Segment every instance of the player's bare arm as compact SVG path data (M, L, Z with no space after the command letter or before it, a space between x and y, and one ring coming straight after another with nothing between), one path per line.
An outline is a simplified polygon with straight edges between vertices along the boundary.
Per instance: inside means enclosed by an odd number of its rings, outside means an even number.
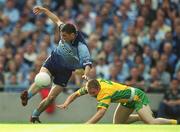
M94 124L98 122L104 115L106 111L107 110L103 108L99 108L95 115L85 123L90 124Z
M33 8L33 13L34 11L35 15L39 15L41 13L45 13L53 22L59 26L64 23L53 13L46 8L45 8L41 6L36 6Z
M57 107L62 109L66 109L69 105L70 104L78 97L81 96L76 92L75 92L69 96L68 97L64 103L60 105L56 105Z
M83 79L88 80L88 75L91 69L91 68L88 64L85 68L84 75L82 77Z

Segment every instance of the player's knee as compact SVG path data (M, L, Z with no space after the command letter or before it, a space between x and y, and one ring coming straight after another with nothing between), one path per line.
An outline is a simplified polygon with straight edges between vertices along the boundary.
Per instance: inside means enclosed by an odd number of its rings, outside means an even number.
M53 102L54 101L56 97L54 96L48 96L47 98L48 102Z

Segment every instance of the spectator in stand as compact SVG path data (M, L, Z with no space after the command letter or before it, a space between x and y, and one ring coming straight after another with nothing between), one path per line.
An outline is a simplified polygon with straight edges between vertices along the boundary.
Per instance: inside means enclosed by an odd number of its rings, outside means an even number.
M11 60L9 61L8 62L7 67L7 71L9 71L4 73L5 79L5 90L7 91L11 90L16 91L15 87L16 88L18 88L20 89L16 89L22 91L26 88L28 84L26 78L23 78L23 76L21 72L17 71L17 66L15 62L16 61ZM16 85L18 86L15 86Z
M159 30L159 25L157 20L154 20L152 23L150 28L154 30L156 34L155 36L158 40L162 41L164 38L165 33L161 30Z
M150 26L152 22L155 18L154 15L155 17L155 11L149 8L150 7L146 5L142 5L139 12L140 16L144 17L145 19L145 24L146 26Z
M115 50L113 52L120 54L122 46L121 44L121 40L120 39L116 33L116 30L114 26L110 26L108 30L108 35L107 39L110 40L113 46L113 50Z
M134 63L133 60L130 60L131 57L128 57L128 52L127 48L122 48L120 56L120 61L122 61L122 62L127 64L129 69L133 67ZM129 50L129 52L130 52L130 51ZM132 54L132 56L133 56L133 55Z
M101 55L100 53L98 57L97 55L97 59L96 72L97 77L108 79L109 77L109 67L106 63L106 58L105 54L101 53ZM105 71L107 72L104 72Z
M165 36L166 33L171 31L172 30L170 26L165 23L165 16L164 11L160 8L159 8L156 13L156 18L159 29L163 34L163 38L164 40Z
M152 61L151 67L155 67L160 58L160 54L157 50L153 50L152 53L152 59L151 57Z
M144 79L145 80L147 80L149 76L149 75L148 71L149 73L149 68L147 69L144 63L142 63L138 65L138 67L140 74Z
M7 0L3 11L3 14L8 17L11 23L14 23L18 21L19 20L20 12L15 8L16 2L15 0Z
M161 117L172 118L172 117L176 119L180 118L180 96L179 81L177 79L173 79L171 82L170 86L170 90L169 88L164 95L164 98L160 105L158 113L158 117Z
M35 75L36 77L37 71L35 69L31 69L33 70L30 70L28 77L28 81L29 85L33 83L34 81Z
M35 48L35 43L31 42L28 42L26 45L26 51L25 49L24 59L29 66L30 68L32 66L34 62L37 58L37 54Z
M102 31L104 32L102 32L104 36L108 37L107 36L109 26L113 23L111 14L110 13L111 10L109 8L108 9L106 4L103 4L102 7L101 6L99 13L100 11L99 16L101 17L102 23Z
M8 33L11 33L12 29L12 24L10 22L9 18L7 16L3 16L3 13L2 16L0 18L0 24L1 22L0 29L1 27L0 35L3 35L3 37L7 37L5 36L10 34ZM5 40L7 39L5 38L4 38Z
M166 43L170 43L171 44L173 49L172 49L174 53L175 48L174 50L176 43L175 41L174 41L172 32L167 32L165 35L165 39L162 41L161 42L159 49L160 53L164 52L163 51L163 48Z
M46 49L49 55L51 53L56 46L55 42L53 42L53 37L49 34L44 34L42 41L46 43L47 45L47 49Z
M0 63L0 92L4 90L4 78L3 69L3 65L4 64Z
M113 41L107 40L106 40L103 45L103 50L102 51L105 55L106 53L106 59L107 63L112 63L113 62L114 54L115 56L114 50L114 46L112 42Z
M176 72L177 74L180 70L180 59L179 59L176 65L175 70L174 76L176 76Z
M165 71L166 67L166 64L160 61L158 63L157 61L156 67L160 76L160 79L162 83L163 87L167 88L168 87L169 87L170 80L171 78L170 73L169 73Z
M149 29L148 28L145 24L145 18L141 16L138 16L135 23L135 33L137 36L138 42L142 47L144 43L143 44L143 39L147 33Z
M161 40L157 37L156 36L157 32L156 29L152 28L151 29L150 27L149 32L144 38L143 43L148 46L153 50L159 50Z
M112 69L111 71L113 72L116 71L115 75L116 74L117 74L116 77L117 75L116 79L117 77L116 81L117 79L116 83L118 81L124 83L126 78L129 76L129 67L125 61L121 60L120 59L118 54L114 56L114 60L112 64L110 65ZM113 79L111 77L108 79ZM110 76L112 76L111 74Z
M29 66L25 63L24 58L24 57L19 54L17 54L14 56L14 60L17 67L17 71L22 73L24 78L26 77L29 71Z
M127 47L128 56L128 60L130 60L133 64L134 63L134 59L136 54L135 49L135 47L131 44L130 43ZM134 64L131 65L133 66Z
M129 25L131 26L128 26L127 33L125 33L124 37L122 39L122 47L126 47L125 46L127 47L130 42L130 36L134 35L135 33L135 27L133 25Z
M143 63L143 56L140 54L136 54L136 55L133 62L134 62L134 66L137 66Z
M168 56L166 54L162 53L160 56L160 57L159 61L163 62L166 66L166 69L164 69L172 75L173 75L174 71L174 69L171 64L168 63Z
M148 69L148 71L152 64L152 51L153 51L149 46L145 45L144 44L143 51L143 56L142 54L143 58L143 61L145 65L146 69Z
M83 22L82 27L82 32L89 36L92 32L93 29L92 26L94 23L96 15L96 14L97 13L93 12L92 8L93 9L90 4L86 4L82 7L82 11L80 12L82 12L79 16L78 14L77 20L79 21L83 21L82 24ZM81 16L81 19L84 19L82 20L78 20L78 18L80 19ZM80 26L82 25L77 25Z
M119 18L121 22L123 25L122 26L123 32L127 33L128 26L132 25L134 23L132 19L131 21L131 19L128 15L128 11L127 6L126 6L123 4L122 4L118 7L120 8L116 11L116 15L120 17Z
M174 33L173 39L175 41L175 47L174 48L175 49L175 54L178 56L178 58L180 58L180 52L179 52L180 51L180 45L179 44L180 43L180 17L176 19L176 24L175 24L176 26L175 26L174 30L176 31ZM178 24L178 21L179 21L179 24ZM178 19L179 19L179 20Z
M124 32L122 30L122 24L119 19L118 16L115 15L113 18L114 22L113 20L114 23L116 32L115 31L115 36L121 40L126 36Z
M176 78L180 83L180 68L179 71L177 71L175 76L173 77ZM180 90L180 85L179 88Z
M165 92L166 88L165 90L164 88L161 81L160 76L158 72L157 68L154 67L150 69L150 73L149 77L146 82L147 87L147 89L148 87L147 92Z
M40 53L44 52L49 55L51 54L48 52L48 43L44 41L41 41L38 48L38 54L42 54Z
M118 69L115 65L111 65L109 69L109 73L110 73L109 79L113 80L115 82L119 82L118 77Z
M140 74L138 67L133 67L130 72L130 76L126 79L125 84L131 86L140 88L140 89L144 90L144 83L145 85L144 79Z
M138 54L142 54L143 53L143 49L141 45L139 44L137 39L137 35L134 35L130 36L130 44L134 46L135 50L135 53Z
M74 3L74 1L70 0L66 0L65 2L64 0L64 5L61 5L59 9L60 14L62 11L63 13L65 9L66 10L70 13L70 18L74 18L77 14L77 10L78 11Z
M173 53L172 49L173 50L172 44L168 42L167 41L164 45L163 50L163 52L166 56L167 54L168 60L168 64L173 68L175 68L175 65L177 61L177 56Z
M5 69L4 65L5 66L6 64L6 60L7 62L6 58L6 54L5 56L6 50L4 48L2 49L0 49L0 64L2 64L3 66L3 72Z
M102 46L102 44L99 40L99 35L94 33L92 33L89 37L88 42L88 46L93 60L95 60L97 57L98 53L100 50Z

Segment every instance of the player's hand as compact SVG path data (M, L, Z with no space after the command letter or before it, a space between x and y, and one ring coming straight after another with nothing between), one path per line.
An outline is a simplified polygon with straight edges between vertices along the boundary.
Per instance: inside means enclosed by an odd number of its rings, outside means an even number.
M33 13L36 15L40 14L40 13L44 12L44 9L46 9L41 6L35 6L33 9Z
M68 108L66 104L60 104L62 105L57 105L55 106L61 109L67 109Z
M88 76L84 74L82 77L84 80L88 81L89 80Z

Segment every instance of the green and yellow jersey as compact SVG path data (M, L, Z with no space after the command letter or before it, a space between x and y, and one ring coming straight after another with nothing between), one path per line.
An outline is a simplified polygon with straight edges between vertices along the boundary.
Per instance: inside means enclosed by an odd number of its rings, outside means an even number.
M144 103L140 105L143 105L143 104L147 105L149 102L145 94L141 90L133 88L123 84L117 83L107 80L101 79L97 79L100 85L100 91L97 96L96 98L98 102L97 108L103 108L107 109L109 107L110 103L120 103L125 106L129 108L135 109L137 110L140 108L136 109L137 105L137 102L141 102ZM77 91L79 95L83 95L88 93L87 89L86 88L82 88ZM145 103L141 101L141 98L144 98L145 95L146 99L145 97ZM141 107L143 106L139 106Z

